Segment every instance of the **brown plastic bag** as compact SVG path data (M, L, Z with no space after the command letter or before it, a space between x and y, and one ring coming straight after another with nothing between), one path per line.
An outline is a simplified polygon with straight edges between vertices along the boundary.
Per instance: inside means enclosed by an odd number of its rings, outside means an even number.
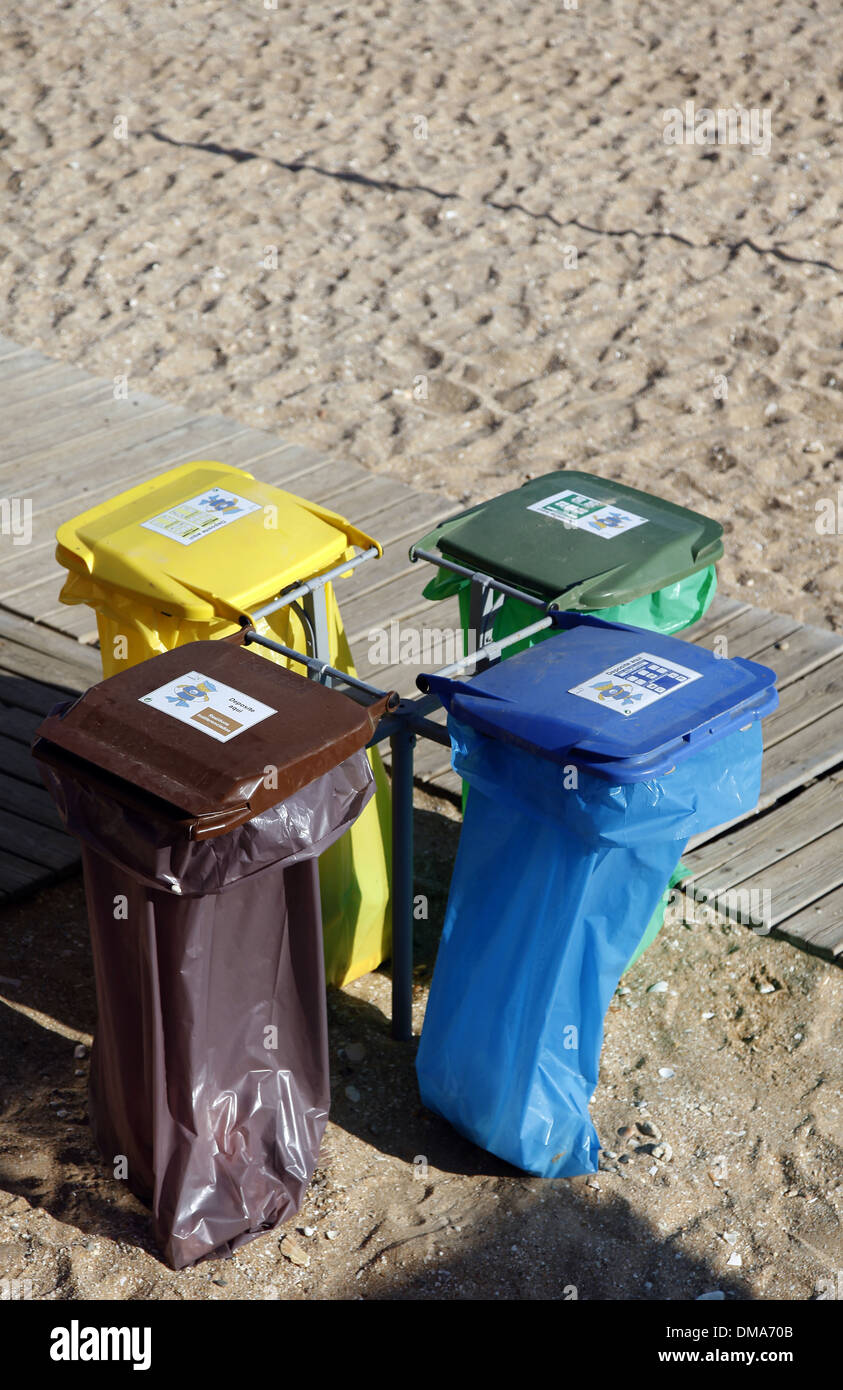
M131 806L84 779L78 768L41 765L68 831L81 840L99 1015L91 1063L90 1112L94 1136L107 1163L152 1208L155 1237L168 1263L180 1269L205 1257L223 1255L297 1214L317 1160L329 1106L327 1025L317 857L357 819L375 789L367 755L361 750L275 806L217 838L195 841L157 806Z

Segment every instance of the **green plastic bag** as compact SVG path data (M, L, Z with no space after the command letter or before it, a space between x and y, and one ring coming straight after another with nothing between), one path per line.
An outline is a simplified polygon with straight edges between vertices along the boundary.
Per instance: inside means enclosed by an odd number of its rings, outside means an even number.
M656 938L664 922L664 916L671 897L672 891L680 881L688 875L688 867L681 860L673 872L667 886L633 955L625 967L626 971L636 962Z
M590 615L612 622L622 622L670 636L695 623L706 612L716 592L716 568L712 565L661 589L621 605L592 611ZM458 594L464 645L469 625L470 580L441 568L422 591L425 598L435 601ZM493 640L509 635L537 620L541 610L507 595L494 615L492 630ZM547 629L506 649L504 656L508 657L551 636L551 629Z

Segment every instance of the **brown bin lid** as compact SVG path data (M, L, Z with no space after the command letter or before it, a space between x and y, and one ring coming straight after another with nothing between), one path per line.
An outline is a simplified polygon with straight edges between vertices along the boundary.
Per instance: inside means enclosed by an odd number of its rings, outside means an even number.
M65 712L48 716L38 729L32 754L41 761L76 770L79 777L101 783L109 793L136 805L138 790L167 804L194 840L222 834L288 797L366 745L391 697L386 696L367 707L227 640L193 642L140 663L93 686ZM278 770L274 778L267 776L267 768Z

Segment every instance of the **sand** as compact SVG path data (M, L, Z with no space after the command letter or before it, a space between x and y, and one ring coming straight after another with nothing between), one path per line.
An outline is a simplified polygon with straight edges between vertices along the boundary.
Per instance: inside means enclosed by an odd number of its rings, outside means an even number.
M0 243L0 329L21 342L190 407L218 411L468 502L555 467L589 468L715 515L728 531L723 590L837 628L843 566L841 292L843 237L838 218L841 106L831 4L637 4L581 0L577 8L503 0L482 7L459 3L277 4L72 2L44 17L19 2L4 7L0 171L8 199ZM769 111L771 147L665 145L663 111L684 105ZM825 525L833 504L835 534L817 534L818 502Z
M630 3L529 4L525 2L328 5L69 3L45 13L11 0L0 21L0 175L6 194L0 241L0 330L23 344L183 405L227 415L468 503L560 466L594 470L715 515L728 533L720 584L725 593L839 629L843 546L843 365L841 361L840 96L832 4ZM811 1299L840 1266L840 969L721 921L667 928L611 1009L594 1117L608 1147L619 1154L595 1180L548 1186L504 1169L419 1110L410 1049L388 1039L388 981L379 973L331 999L336 1102L320 1170L300 1222L309 1266L291 1265L276 1234L262 1237L232 1260L174 1276L151 1253L144 1211L99 1170L84 1120L85 1059L73 1059L74 1037L91 1033L93 1010L80 885L76 879L0 916L6 943L2 1050L10 1076L2 1119L0 1276L31 1278L35 1296L48 1298L559 1297L575 1285L581 1298L690 1298L715 1287L738 1297ZM770 111L771 147L665 145L663 110L685 105ZM453 808L429 801L423 863L433 882L447 882L454 842ZM611 1136L641 1119L644 1100L674 1152L663 1162ZM366 1062L352 1068L341 1049L362 1041ZM23 926L34 955L15 956ZM431 963L440 900L423 960Z
M92 1142L86 1116L87 1058L73 1055L88 1043L96 1020L82 886L78 878L0 913L0 1061L8 1079L0 1130L0 1278L30 1280L32 1297L52 1299L474 1299L687 1300L719 1289L728 1299L805 1300L828 1295L843 1264L840 1125L843 1102L839 1061L843 982L839 968L701 910L674 908L658 940L627 975L609 1011L593 1118L606 1152L594 1177L548 1183L520 1173L468 1143L420 1105L413 1066L415 1047L389 1038L390 979L381 971L329 995L332 1081L331 1117L314 1179L299 1217L222 1259L174 1274L156 1256L146 1211L105 1168ZM418 934L414 1023L421 1025L458 827L457 814L424 797L417 812L422 888L430 892L431 920Z

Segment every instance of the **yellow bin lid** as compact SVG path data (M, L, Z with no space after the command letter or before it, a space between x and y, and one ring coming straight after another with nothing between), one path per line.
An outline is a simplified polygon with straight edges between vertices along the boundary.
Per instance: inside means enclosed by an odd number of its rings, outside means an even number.
M176 467L77 516L58 528L56 558L73 575L86 576L103 588L117 590L158 611L193 621L206 621L219 616L235 620L291 585L310 578L351 556L352 547L381 549L378 543L340 516L292 494L258 481L239 468L216 462L196 461Z

